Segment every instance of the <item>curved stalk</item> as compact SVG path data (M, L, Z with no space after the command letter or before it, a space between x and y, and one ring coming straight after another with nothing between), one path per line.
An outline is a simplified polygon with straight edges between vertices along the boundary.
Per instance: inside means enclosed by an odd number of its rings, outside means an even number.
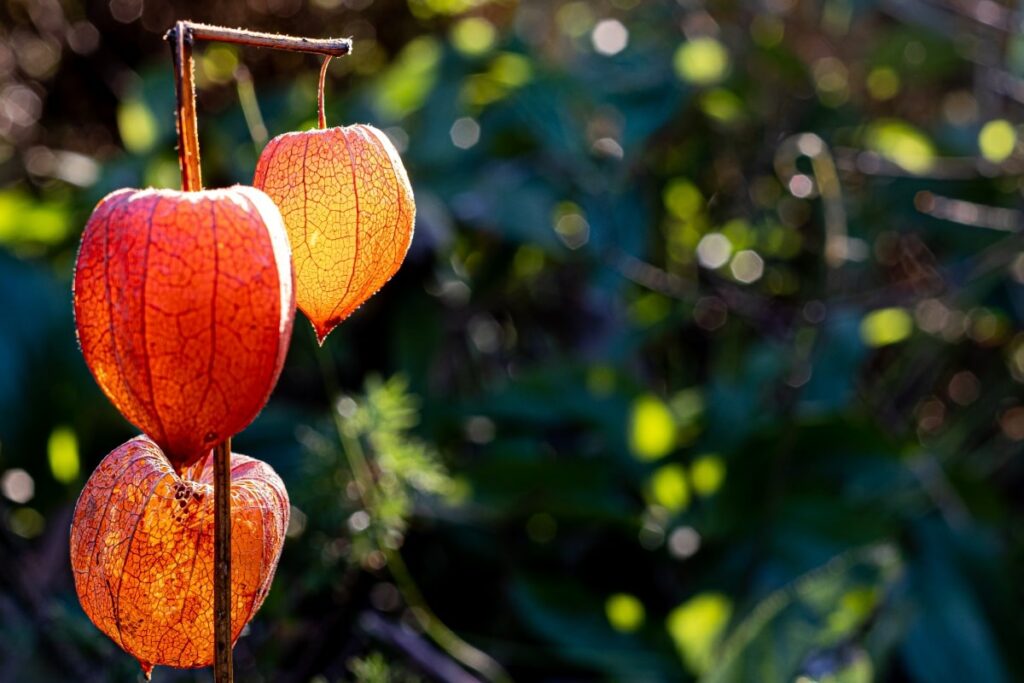
M492 683L511 683L512 679L502 666L488 654L466 642L439 619L424 598L419 588L404 562L399 550L391 547L371 529L370 534L378 551L385 557L386 565L411 613L425 633L440 647L454 659ZM319 353L317 348L314 353L318 360L325 387L332 406L331 411L340 442L353 475L361 502L366 510L372 515L376 509L379 492L370 466L359 439L348 432L341 415L333 406L340 392L334 379L333 362L328 354Z
M326 123L324 99L325 80L327 69L332 57L329 55L324 58L319 77L318 90L318 125L321 130L327 128Z

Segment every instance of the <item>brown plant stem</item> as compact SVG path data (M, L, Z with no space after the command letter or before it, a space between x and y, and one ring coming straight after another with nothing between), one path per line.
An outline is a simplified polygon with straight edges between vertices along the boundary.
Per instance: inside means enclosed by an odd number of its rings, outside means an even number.
M230 683L233 679L231 606L231 522L230 469L231 437L213 450L215 512L214 519L215 530L214 545L214 582L215 648L214 671L215 680L219 683Z
M187 27L187 22L178 21L165 37L170 43L174 68L177 106L178 149L182 191L197 191L202 189L197 120L195 105L194 62L192 53L193 39Z
M177 22L184 25L195 40L230 43L254 47L293 51L331 56L345 56L351 53L352 43L350 38L335 38L319 39L258 32L241 29L216 26L186 21Z
M320 78L320 116L323 121L322 92L326 63L332 57L351 53L351 40L346 38L330 39L314 39L256 32L238 29L179 21L164 35L170 46L174 66L179 160L183 191L192 192L202 190L194 75L193 45L196 40L216 41L258 47L321 54L327 56ZM229 436L213 453L215 509L214 526L214 633L215 640L214 675L216 683L232 683L231 570L231 527L230 464L231 440Z
M324 58L319 77L318 90L318 125L321 130L326 128L326 121L324 99L325 82L327 69L332 57L329 55Z

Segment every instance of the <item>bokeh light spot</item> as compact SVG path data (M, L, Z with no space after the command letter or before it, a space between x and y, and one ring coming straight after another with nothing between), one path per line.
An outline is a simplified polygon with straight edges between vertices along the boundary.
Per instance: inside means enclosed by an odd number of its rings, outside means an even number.
M701 98L700 103L702 111L711 118L722 123L728 124L736 122L743 118L743 104L738 95L725 88L715 88L706 92Z
M157 123L155 117L146 104L139 98L130 98L121 102L117 110L117 124L123 145L130 152L137 154L145 153L153 147L157 140Z
M676 424L673 414L662 400L653 395L646 395L635 400L632 407L630 422L629 441L630 449L636 458L646 461L654 461L666 456L674 448L676 441Z
M78 476L80 471L80 463L77 436L74 431L68 427L61 426L54 429L48 440L48 459L51 472L56 480L65 484L73 482Z
M884 66L872 69L868 75L866 83L868 92L872 98L879 101L883 101L891 99L897 95L900 89L901 85L900 77L896 71L890 67Z
M737 281L745 284L749 284L755 282L761 278L764 272L764 262L761 256L752 250L744 250L737 253L730 264L730 270L733 276Z
M650 494L653 503L662 507L673 513L681 512L688 508L690 501L690 489L684 466L677 464L670 464L659 468L652 475L649 482Z
M45 519L42 514L33 508L23 507L12 511L9 516L8 521L9 527L14 534L26 539L31 539L39 536L45 528Z
M726 473L725 461L720 456L713 454L704 454L695 459L691 466L690 475L693 491L702 497L709 497L718 491L725 479Z
M936 154L933 143L926 135L909 124L896 120L885 120L874 123L868 130L867 141L869 146L889 160L911 173L922 174L930 170L934 164Z
M589 241L590 233L590 224L583 215L580 207L572 202L565 201L558 204L555 209L553 218L555 233L563 244L570 249L578 249L583 246Z
M497 33L493 24L485 18L479 17L468 17L457 21L451 29L450 38L453 46L460 52L469 56L478 56L484 54L493 48Z
M689 526L684 526L673 530L668 539L668 549L670 554L676 559L683 560L691 557L699 551L701 544L701 536L695 529Z
M13 468L6 471L0 479L0 491L7 498L13 502L20 504L26 503L34 497L35 487L34 481L30 474L21 468Z
M607 19L597 23L592 32L591 39L594 49L602 55L611 56L618 54L627 47L629 39L628 29L619 21L614 19Z
M220 44L216 44L209 47L203 55L200 61L203 77L214 83L226 83L232 79L239 62L237 51L234 47Z
M702 211L705 201L701 192L692 182L685 178L680 177L670 180L663 191L663 202L667 210L676 217L683 220L688 219Z
M645 618L645 610L642 603L633 595L622 593L611 595L605 602L605 612L609 623L616 631L627 633L635 632L643 625Z
M1015 129L1008 121L999 119L990 121L983 126L979 134L978 143L982 156L988 161L994 163L1001 163L1010 157L1017 145L1017 134Z
M585 1L568 2L558 9L555 19L560 30L566 35L573 38L578 38L586 34L594 24L594 17L590 5Z
M973 403L979 398L981 391L981 384L977 376L969 370L964 370L955 374L951 379L948 386L948 392L950 399L959 405L963 406L967 406Z
M697 252L698 260L703 267L711 269L716 269L724 265L728 262L732 252L732 246L728 238L720 233L710 233L702 238L697 247Z
M681 44L675 53L673 64L677 75L683 80L695 85L710 85L718 82L724 78L729 67L729 55L725 47L717 39L710 37L701 37Z
M476 145L480 138L481 130L480 126L476 120L470 117L463 117L456 120L451 127L449 133L453 145L461 149L468 149Z
M874 347L879 347L898 343L909 337L913 329L913 320L910 314L902 308L895 307L876 310L870 313L861 321L860 330L860 335L865 344Z
M1024 440L1024 407L1020 406L1016 406L1007 410L1001 415L999 420L1002 431L1006 437L1014 441L1020 441Z
M488 75L493 81L509 88L517 88L527 83L532 78L532 68L530 60L523 55L510 52L505 52L496 56L491 65Z
M825 57L815 62L812 70L820 101L826 106L837 107L845 103L849 96L848 69L842 61L834 57Z

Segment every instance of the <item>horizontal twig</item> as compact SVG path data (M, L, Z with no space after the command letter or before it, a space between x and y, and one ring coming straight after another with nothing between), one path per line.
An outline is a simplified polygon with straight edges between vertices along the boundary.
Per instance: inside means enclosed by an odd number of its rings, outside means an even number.
M352 38L336 38L316 39L268 33L182 21L166 33L165 39L170 40L181 25L184 29L186 41L202 40L229 43L261 48L268 48L309 53L335 57L348 55L352 50Z

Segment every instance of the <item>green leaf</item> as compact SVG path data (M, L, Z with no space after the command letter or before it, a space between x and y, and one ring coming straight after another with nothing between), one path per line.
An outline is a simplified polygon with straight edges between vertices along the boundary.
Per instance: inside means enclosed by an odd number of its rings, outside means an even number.
M743 683L754 680L764 683L790 683L816 661L813 656L856 640L858 631L878 605L879 595L900 576L902 561L892 546L878 545L845 553L761 600L733 631L721 649L713 667L701 679L701 683Z

